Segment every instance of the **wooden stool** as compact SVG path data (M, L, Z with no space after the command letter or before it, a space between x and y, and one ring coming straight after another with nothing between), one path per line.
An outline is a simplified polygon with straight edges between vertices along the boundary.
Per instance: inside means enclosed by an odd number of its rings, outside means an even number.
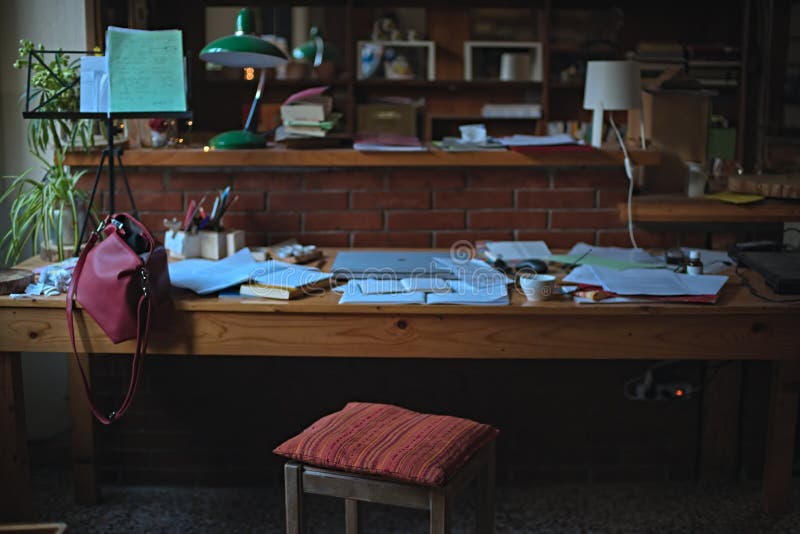
M286 534L304 534L302 511L304 493L337 497L345 499L346 534L358 533L358 501L393 505L430 511L430 534L450 533L452 508L455 498L474 478L478 477L477 530L478 534L493 534L495 510L495 440L493 439L480 450L441 487L420 485L396 481L382 477L331 470L289 461L285 465Z

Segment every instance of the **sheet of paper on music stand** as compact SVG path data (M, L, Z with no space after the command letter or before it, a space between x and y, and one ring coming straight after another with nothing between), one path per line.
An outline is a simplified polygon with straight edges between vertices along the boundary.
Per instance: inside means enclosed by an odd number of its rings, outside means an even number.
M109 82L109 108L111 112L135 112L186 111L186 92L182 37L181 30L166 30L148 31L109 27L106 36Z
M544 241L487 241L486 248L495 259L501 259L507 262L517 262L522 260L535 259L545 259L551 256L551 252Z
M107 58L104 56L82 56L80 60L80 112L109 112L109 93L108 70Z

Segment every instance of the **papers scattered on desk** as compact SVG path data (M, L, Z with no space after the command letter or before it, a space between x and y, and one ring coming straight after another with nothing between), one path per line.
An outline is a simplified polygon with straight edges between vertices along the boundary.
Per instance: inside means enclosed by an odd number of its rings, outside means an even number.
M461 280L438 281L446 284L448 290L443 292L408 291L379 293L373 293L367 292L375 289L380 286L370 283L366 280L352 280L336 290L342 293L339 304L376 304L381 305L404 304L420 304L441 305L445 304L462 305L508 305L510 301L505 283L475 287ZM388 289L398 289L393 285L386 285Z
M488 241L485 243L486 249L486 257L491 261L502 260L508 264L513 265L523 260L536 259L546 259L551 256L551 252L544 241Z
M693 275L681 274L665 269L636 269L620 270L597 266L578 266L562 280L565 282L578 284L586 288L599 288L612 294L611 298L599 300L577 297L575 301L581 303L620 303L661 301L678 302L713 303L728 277L719 275Z
M465 261L448 258L437 257L433 260L441 267L447 270L454 275L456 279L464 282L475 288L482 288L490 286L500 285L504 286L515 281L502 273L494 269L484 262L480 260L474 259Z
M425 152L429 149L422 144L418 138L411 136L404 136L388 134L381 134L372 136L359 138L354 142L353 149L364 152Z
M551 255L547 260L566 264L587 265L595 265L613 269L652 268L661 268L666 266L663 259L654 256L641 249L632 249L628 248L592 246L584 243L577 243L566 255Z
M191 290L201 295L213 293L248 281L255 271L265 269L265 262L257 262L253 259L249 249L244 247L233 255L218 261L202 259L191 259L170 263L168 267L172 286Z
M254 270L248 283L241 286L240 291L242 295L286 300L296 298L306 294L316 293L329 286L332 277L331 273L325 273L315 268L273 260L264 263Z

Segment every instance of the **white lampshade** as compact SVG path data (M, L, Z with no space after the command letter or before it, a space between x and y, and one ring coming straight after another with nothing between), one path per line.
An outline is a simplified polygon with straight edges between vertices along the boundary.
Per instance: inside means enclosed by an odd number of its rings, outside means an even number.
M583 108L589 110L624 110L641 108L641 75L638 63L631 61L588 61L587 68Z

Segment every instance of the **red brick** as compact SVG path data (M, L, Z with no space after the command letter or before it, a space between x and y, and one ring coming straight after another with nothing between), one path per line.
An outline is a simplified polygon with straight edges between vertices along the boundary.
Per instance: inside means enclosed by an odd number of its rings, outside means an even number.
M511 207L513 204L513 193L510 189L505 191L438 191L434 193L434 207L439 208L498 208Z
M386 208L427 209L431 207L431 193L427 191L409 191L405 192L355 192L351 193L351 207L357 209Z
M163 221L165 217L163 213L140 212L139 220L149 229L153 232L159 232L164 230L164 226Z
M455 229L464 228L464 222L465 216L463 211L459 210L454 210L450 211L389 211L387 214L387 228L391 230L424 230Z
M128 181L134 193L141 190L154 191L161 191L165 190L164 177L162 173L158 172L148 172L132 171L126 170ZM90 191L93 185L95 176L96 169L88 169L86 173L80 178L78 185L80 189ZM104 171L100 178L98 186L98 191L105 191L109 189L109 183L108 172ZM115 189L118 191L124 191L124 183L122 179L122 173L117 169L115 172Z
M484 240L508 240L513 239L513 234L511 230L505 231L438 231L434 233L434 242L433 246L437 248L443 248L450 247L454 244L460 241L468 241L473 243Z
M349 232L306 232L304 233L271 233L269 242L273 244L290 239L295 239L303 245L312 245L330 247L349 247Z
M565 169L556 171L553 183L555 188L584 188L588 187L605 188L621 187L627 185L628 180L621 167L610 169Z
M652 232L635 229L634 234L638 246L648 248L669 248L677 245L677 237L675 234L666 232ZM602 230L598 232L597 243L600 246L608 246L633 247L627 230Z
M276 213L268 212L247 214L246 213L226 213L223 219L225 227L229 229L240 229L249 232L255 232L266 233L271 232L296 231L300 231L300 214L296 213Z
M247 190L249 189L267 191L285 191L300 190L302 179L301 174L294 173L251 172L234 175L233 190Z
M177 172L172 174L168 181L168 188L171 190L190 190L197 191L204 190L211 194L216 190L220 190L232 184L232 180L227 174L219 173L187 173Z
M619 218L617 210L587 210L583 211L571 210L566 210L562 211L551 211L551 215L550 228L580 228L584 229L601 228L617 228L623 225Z
M545 241L551 249L569 249L575 244L579 242L584 242L590 244L595 244L595 232L590 229L585 231L518 231L516 236L519 241L535 241L540 240Z
M533 191L517 191L517 208L591 208L595 207L595 191L590 189L584 190L555 190Z
M381 211L371 211L357 212L349 211L347 212L318 212L304 213L303 218L303 230L308 231L335 230L378 230L383 228L383 217Z
M319 172L306 174L304 180L304 189L309 190L379 190L383 188L383 171L331 171L329 172Z
M133 190L133 199L136 206L139 211L170 211L175 212L175 216L182 217L183 201L181 192L167 192L139 191ZM131 209L130 203L127 193L118 190L114 196L115 202L115 211L127 211ZM105 210L109 210L110 193L104 194Z
M430 247L432 244L432 236L430 232L353 232L352 247Z
M270 210L307 210L324 209L328 210L347 209L347 192L273 192L268 194L268 205Z
M463 188L465 184L464 172L455 170L431 169L401 169L391 171L387 179L388 189L393 190L448 189L454 189Z
M502 229L525 228L545 228L547 224L547 215L546 211L532 211L510 210L488 211L480 211L470 210L468 216L469 224L469 228L478 229Z
M602 208L617 208L618 204L627 202L627 190L623 189L604 189L598 191L598 203L597 207Z
M263 211L265 207L265 196L263 192L252 191L244 192L245 191L232 193L231 202L234 198L239 197L234 203L229 205L229 209L231 212L238 211ZM213 199L211 205L213 208Z
M482 168L475 168L470 171L469 186L471 188L524 189L540 189L549 187L550 180L546 172L541 170L532 169Z

